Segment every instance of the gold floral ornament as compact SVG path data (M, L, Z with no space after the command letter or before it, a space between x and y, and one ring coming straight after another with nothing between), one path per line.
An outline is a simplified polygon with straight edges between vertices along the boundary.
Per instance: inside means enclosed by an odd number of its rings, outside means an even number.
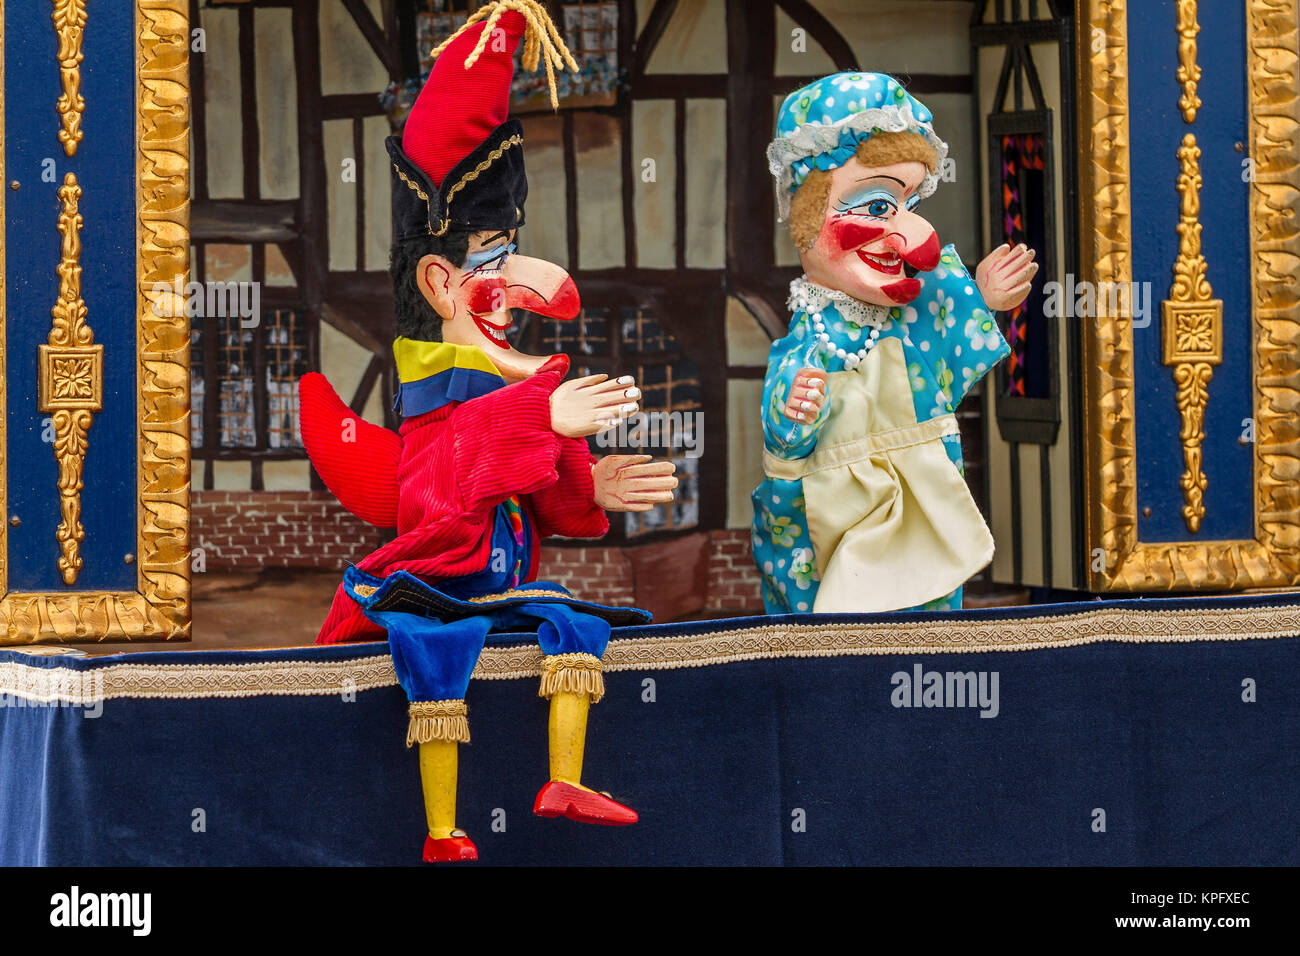
M1185 503L1182 513L1190 533L1198 532L1205 513L1204 496L1208 482L1202 468L1202 446L1204 439L1204 416L1214 367L1222 360L1222 302L1214 298L1207 276L1207 265L1201 249L1200 194L1202 179L1199 164L1201 153L1194 136L1187 134L1177 154L1182 166L1177 185L1181 200L1181 215L1177 230L1180 241L1169 299L1163 302L1163 363L1172 367L1176 390L1175 401L1181 417L1180 439L1182 443L1185 469L1180 481Z
M1179 106L1186 123L1192 123L1202 102L1197 93L1198 85L1202 72L1197 60L1197 37L1201 29L1198 20L1198 0L1178 0L1179 59L1181 63L1176 72L1176 77L1183 90L1179 100Z
M52 415L55 432L54 451L59 471L58 484L62 519L55 533L62 551L58 563L65 584L74 585L83 563L78 549L83 538L80 496L89 430L94 412L102 408L102 345L94 345L92 331L86 321L87 309L81 296L80 233L84 221L77 208L82 191L73 173L67 173L58 194L63 207L57 223L62 240L58 299L51 311L53 325L47 344L39 346L39 409Z
M83 33L87 22L86 0L53 0L52 18L58 41L57 58L59 62L62 91L56 105L63 124L58 136L68 156L73 156L83 135L80 125L86 102L80 92L80 65L84 57L82 50Z

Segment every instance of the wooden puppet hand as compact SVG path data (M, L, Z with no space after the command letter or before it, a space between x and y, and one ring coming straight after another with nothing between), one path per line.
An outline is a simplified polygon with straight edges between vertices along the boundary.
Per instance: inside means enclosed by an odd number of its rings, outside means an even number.
M976 268L976 283L985 302L991 310L1000 312L1014 309L1022 303L1029 293L1032 279L1038 268L1034 260L1036 253L1021 243L1013 249L1004 243L985 258Z
M783 411L786 417L795 422L810 424L817 419L827 398L826 382L827 372L806 366L797 373Z
M671 502L674 498L673 489L679 484L675 474L675 464L670 461L653 461L650 455L610 455L599 460L593 467L594 503L604 511L629 512L642 512L650 510L655 504Z
M624 376L612 381L603 373L561 383L550 396L551 427L553 431L565 437L578 438L590 436L604 430L637 411L641 391L635 387L631 376Z

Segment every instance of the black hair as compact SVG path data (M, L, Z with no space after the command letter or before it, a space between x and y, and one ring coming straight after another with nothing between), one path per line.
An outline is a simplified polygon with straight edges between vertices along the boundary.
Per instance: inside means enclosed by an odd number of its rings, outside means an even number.
M425 298L417 283L417 266L425 255L437 255L459 268L467 261L470 235L469 231L452 231L443 236L422 236L392 243L390 254L390 275L393 282L396 329L399 336L427 341L442 341L442 320Z

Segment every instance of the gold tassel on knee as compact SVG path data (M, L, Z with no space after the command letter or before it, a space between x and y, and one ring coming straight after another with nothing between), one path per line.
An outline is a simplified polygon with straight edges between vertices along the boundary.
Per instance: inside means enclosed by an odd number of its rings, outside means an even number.
M546 656L543 660L539 696L550 698L561 691L587 695L592 703L598 702L604 695L603 667L601 659L586 653L569 653Z
M470 740L465 700L444 700L428 702L411 702L409 708L409 721L406 747L435 741L447 741L455 743L464 743Z

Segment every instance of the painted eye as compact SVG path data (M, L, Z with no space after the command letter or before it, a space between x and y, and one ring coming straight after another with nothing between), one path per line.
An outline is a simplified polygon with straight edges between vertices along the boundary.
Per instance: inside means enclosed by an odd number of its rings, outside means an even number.
M494 271L502 269L508 256L516 250L515 244L510 243L482 250L474 255L474 259L478 260L472 271Z
M905 207L908 211L914 210L919 204L921 200L921 196L917 195L911 198L906 202Z
M874 199L868 201L858 208L865 211L867 215L878 218L884 218L890 215L895 209L894 205L888 201L883 199Z

